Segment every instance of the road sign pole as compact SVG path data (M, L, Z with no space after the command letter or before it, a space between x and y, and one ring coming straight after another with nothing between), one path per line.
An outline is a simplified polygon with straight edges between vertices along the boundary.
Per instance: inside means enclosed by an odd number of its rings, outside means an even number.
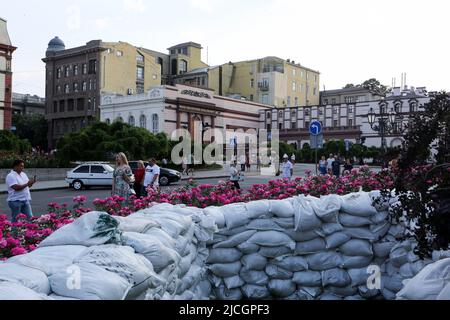
M316 177L318 174L318 152L316 147L315 152L315 163L316 173Z

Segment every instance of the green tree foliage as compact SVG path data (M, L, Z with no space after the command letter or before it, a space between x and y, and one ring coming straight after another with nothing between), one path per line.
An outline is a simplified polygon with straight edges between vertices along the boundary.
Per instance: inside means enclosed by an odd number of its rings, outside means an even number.
M115 154L119 152L124 152L130 160L143 159L147 159L151 157L161 158L169 156L169 142L167 136L161 133L155 135L142 128L134 127L121 122L116 122L110 125L99 122L85 128L79 132L66 135L59 141L58 148L57 157L66 161L101 161L112 160Z
M46 119L43 115L13 115L12 123L16 128L16 133L19 138L29 141L32 147L38 147L42 149L42 150L46 150L48 145L47 136L48 127Z
M3 151L17 153L22 154L30 151L31 147L30 143L28 141L19 139L16 135L9 131L4 130L0 130L0 151Z
M365 81L361 84L356 85L352 84L348 84L342 89L357 88L362 88L367 89L372 93L381 96L385 96L390 90L390 88L384 85L378 80L374 78L372 78Z

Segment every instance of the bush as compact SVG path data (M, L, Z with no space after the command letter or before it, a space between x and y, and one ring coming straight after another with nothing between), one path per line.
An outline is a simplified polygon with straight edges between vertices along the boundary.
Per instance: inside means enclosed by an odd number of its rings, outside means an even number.
M14 152L22 154L31 150L31 146L29 142L20 139L15 135L12 132L4 130L0 130L0 151L5 151Z

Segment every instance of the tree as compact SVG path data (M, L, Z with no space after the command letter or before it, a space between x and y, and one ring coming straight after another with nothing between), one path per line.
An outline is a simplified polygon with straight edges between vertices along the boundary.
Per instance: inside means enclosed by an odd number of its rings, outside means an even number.
M356 86L353 84L348 84L342 89L346 89L353 88Z
M362 87L369 90L372 93L380 96L384 96L389 92L389 88L388 87L381 84L377 79L373 78L372 78L368 80L367 80L361 84L361 88Z
M9 131L4 130L0 130L0 151L4 151L22 154L30 151L31 147L30 143L28 141L19 139L16 135Z
M42 149L42 150L46 150L48 145L47 136L48 127L46 119L43 115L13 115L12 123L16 128L16 132L17 136L21 139L28 140L32 147L38 147Z

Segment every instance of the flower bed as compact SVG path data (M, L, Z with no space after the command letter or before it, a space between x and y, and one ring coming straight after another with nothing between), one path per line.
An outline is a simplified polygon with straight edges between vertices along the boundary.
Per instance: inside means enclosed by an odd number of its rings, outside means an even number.
M267 184L257 184L246 190L234 190L229 183L222 181L217 185L196 185L191 181L188 185L170 193L159 193L151 192L148 197L140 199L132 198L129 206L125 206L123 198L116 196L105 199L95 199L93 203L97 211L107 212L115 216L127 216L134 212L150 207L155 203L183 204L196 207L203 208L210 206L221 206L238 202L247 202L264 199L284 199L301 194L317 196L332 194L337 194L341 195L359 191L361 189L365 191L388 189L393 185L393 173L386 170L376 173L371 171L366 167L362 168L353 170L351 174L337 178L329 176L313 176L309 174L306 178L298 178L292 181L282 180L271 181ZM4 260L12 256L23 254L34 250L39 243L56 230L73 221L85 213L92 211L92 209L85 207L86 197L78 196L73 199L74 203L73 209L69 209L67 204L60 205L56 203L49 203L49 210L46 214L29 222L25 220L26 216L21 216L18 223L10 223L5 215L0 215L0 260Z

